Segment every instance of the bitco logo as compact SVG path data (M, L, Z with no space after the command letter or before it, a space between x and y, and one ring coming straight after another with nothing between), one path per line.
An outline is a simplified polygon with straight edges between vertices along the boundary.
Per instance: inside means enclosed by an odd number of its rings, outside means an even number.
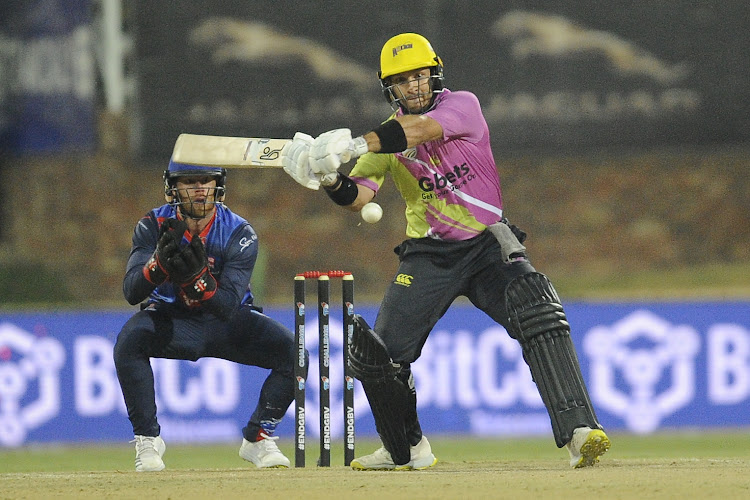
M695 359L700 347L700 336L693 328L685 325L674 325L648 311L636 311L610 326L602 326L591 329L584 341L584 351L591 361L591 391L595 404L623 418L630 430L645 433L654 431L664 418L690 403L695 396Z
M32 334L9 323L1 323L0 328L0 394L0 444L7 446L20 446L25 440L28 432L41 426L58 415L60 411L60 371L64 364L66 357L64 348L57 339Z
M705 402L712 407L740 404L750 398L750 332L745 326L735 323L714 323L702 335L692 326L672 323L649 311L639 309L611 325L592 328L584 340L584 351L590 360L589 387L594 404L622 418L630 430L643 433L655 431L665 419L696 403L703 396L697 389L705 387Z

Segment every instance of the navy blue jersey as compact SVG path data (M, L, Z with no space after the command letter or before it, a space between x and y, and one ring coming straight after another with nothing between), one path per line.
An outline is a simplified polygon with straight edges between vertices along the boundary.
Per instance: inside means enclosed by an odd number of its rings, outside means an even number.
M178 292L179 288L168 280L156 287L146 279L143 273L143 267L153 254L156 248L161 223L168 218L176 218L175 208L166 204L150 211L139 221L134 230L133 241L123 285L124 294L129 303L135 305L146 300L150 303L168 303L186 310L197 312L208 312L220 317L229 317L241 304L251 303L253 299L249 284L258 252L257 236L251 225L243 218L235 214L223 205L218 205L215 214L210 222L200 235L206 248L209 269L218 282L217 294L195 307L186 307L179 298ZM184 246L192 237L186 232L182 242Z

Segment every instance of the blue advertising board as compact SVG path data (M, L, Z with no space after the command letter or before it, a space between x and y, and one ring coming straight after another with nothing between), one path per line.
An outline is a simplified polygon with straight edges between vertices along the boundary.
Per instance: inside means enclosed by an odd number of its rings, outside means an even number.
M572 303L566 306L582 371L601 422L607 430L646 434L668 429L721 428L750 426L750 302L682 302L678 303ZM126 441L132 437L111 354L118 332L133 311L102 312L28 313L0 313L0 447L14 447L37 443ZM482 312L458 303L441 319L425 345L421 357L412 367L417 387L420 416L425 433L477 436L551 435L549 419L516 342ZM253 411L266 370L209 358L195 362L153 359L159 417L163 437L170 442L220 442L240 440L240 431ZM342 321L332 314L330 330L332 359L330 369L333 438L343 439ZM311 367L307 387L307 423L309 436L318 438L317 323L312 310L306 328ZM364 393L358 383L355 387L356 436L375 436L375 428ZM277 432L284 439L293 436L293 404ZM266 313L293 328L293 312L273 308ZM373 322L377 309L367 306L356 311Z
M0 7L0 151L17 154L91 151L95 145L95 100L96 82L90 0L5 0Z

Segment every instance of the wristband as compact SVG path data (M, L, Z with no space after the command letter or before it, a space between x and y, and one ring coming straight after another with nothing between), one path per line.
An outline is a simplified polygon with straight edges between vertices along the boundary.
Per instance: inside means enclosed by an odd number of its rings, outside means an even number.
M338 181L328 188L324 186L324 190L334 203L341 206L347 206L353 204L358 195L358 191L357 184L348 177L340 173Z
M381 146L380 153L396 153L401 152L407 149L407 140L402 126L396 119L390 119L372 130L379 138Z

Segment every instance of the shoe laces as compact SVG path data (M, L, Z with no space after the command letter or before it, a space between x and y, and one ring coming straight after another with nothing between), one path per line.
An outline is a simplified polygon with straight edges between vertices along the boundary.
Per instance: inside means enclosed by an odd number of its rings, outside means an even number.
M279 440L279 436L270 436L262 432L259 433L260 440L258 441L265 450L270 452L273 451L280 452L277 445L275 441Z
M137 454L141 455L140 454L151 451L158 454L155 443L156 437L146 436L135 436L134 440L133 440L128 443L135 443L136 445Z

